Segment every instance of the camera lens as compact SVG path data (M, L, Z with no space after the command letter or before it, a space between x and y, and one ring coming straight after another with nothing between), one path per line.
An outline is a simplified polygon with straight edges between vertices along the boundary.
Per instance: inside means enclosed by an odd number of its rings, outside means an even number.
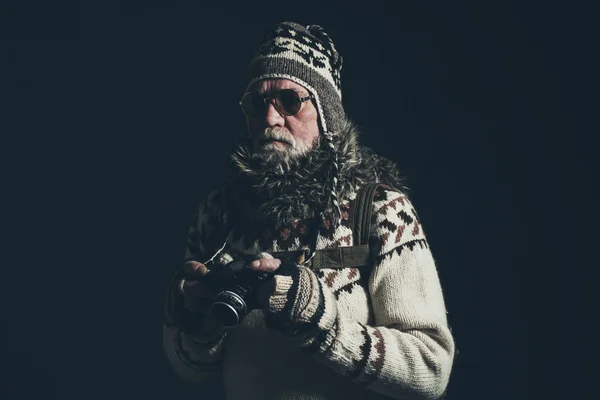
M230 290L226 290L218 293L216 300L212 305L211 310L213 317L220 321L225 327L232 327L238 325L246 315L247 311L247 306L242 296L235 292Z

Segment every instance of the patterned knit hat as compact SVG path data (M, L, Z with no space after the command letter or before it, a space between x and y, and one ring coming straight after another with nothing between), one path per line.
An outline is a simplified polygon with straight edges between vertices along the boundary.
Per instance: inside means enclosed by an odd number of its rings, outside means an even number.
M314 25L304 26L291 22L284 22L277 25L265 35L262 44L250 64L250 82L248 86L259 80L271 78L282 78L291 80L303 86L314 95L320 118L319 120L321 132L334 134L340 131L344 117L344 112L341 100L341 90L340 73L342 66L342 58L338 53L332 41L320 26Z
M339 166L337 153L335 149L333 136L340 132L345 120L345 114L342 104L342 98L340 74L342 67L343 59L336 50L333 42L321 26L315 25L304 26L293 22L283 22L278 24L264 36L262 44L249 65L250 79L247 89L257 81L265 79L281 78L293 81L306 88L314 97L319 116L321 134L325 138L327 147L331 153L331 165L329 169L329 180L328 184L329 198L328 204L333 206L335 214L335 223L339 225L341 218L341 213L336 191L338 179ZM323 218L325 210L320 210L320 214Z

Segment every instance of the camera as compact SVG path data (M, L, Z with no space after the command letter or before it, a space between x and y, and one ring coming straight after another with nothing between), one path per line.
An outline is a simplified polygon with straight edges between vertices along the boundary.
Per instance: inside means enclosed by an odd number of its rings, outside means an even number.
M273 276L272 274L253 270L249 268L249 262L245 260L234 260L223 267L219 269L219 281L224 283L221 287L211 307L212 316L219 321L226 327L232 327L240 324L249 311L257 307L256 300L256 292L260 286Z

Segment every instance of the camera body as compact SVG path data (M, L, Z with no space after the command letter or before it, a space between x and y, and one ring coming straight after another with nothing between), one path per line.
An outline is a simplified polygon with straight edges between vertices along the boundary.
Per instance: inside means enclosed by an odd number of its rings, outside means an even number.
M257 308L256 299L256 293L259 287L272 277L272 273L260 272L250 269L248 260L234 260L218 270L219 280L222 284L216 298L211 307L212 316L219 321L226 327L232 327L240 324L247 314L253 309Z

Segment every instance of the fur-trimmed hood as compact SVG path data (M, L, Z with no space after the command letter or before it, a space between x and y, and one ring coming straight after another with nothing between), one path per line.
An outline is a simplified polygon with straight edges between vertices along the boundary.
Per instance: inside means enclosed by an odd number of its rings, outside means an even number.
M326 189L331 163L331 152L324 147L324 141L320 141L320 145L306 157L293 164L268 165L252 156L249 143L241 144L231 156L224 193L229 216L237 220L241 219L262 221L277 226L289 223L296 219L304 219L312 216L315 210L322 210L327 208L329 196ZM338 157L338 171L336 191L340 201L346 199L349 193L368 182L380 182L400 191L405 191L404 181L394 163L387 159L374 153L371 149L358 145L359 132L356 126L350 120L346 120L341 131L334 136L334 147Z

